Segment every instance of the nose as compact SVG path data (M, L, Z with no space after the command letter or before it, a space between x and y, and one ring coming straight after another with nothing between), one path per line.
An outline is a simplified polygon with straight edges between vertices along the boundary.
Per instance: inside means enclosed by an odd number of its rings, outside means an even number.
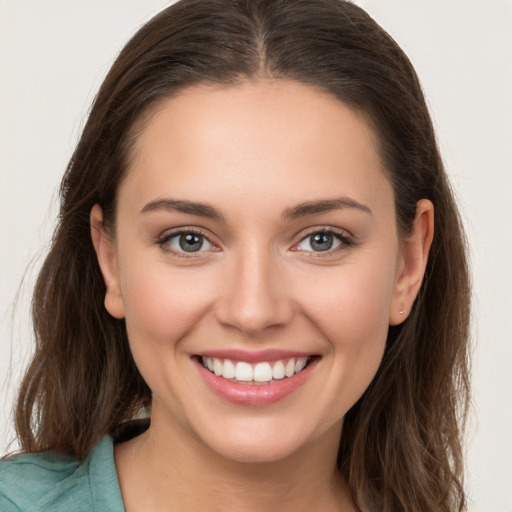
M265 332L270 328L274 328L286 325L291 319L294 313L293 302L289 296L282 270L269 252L252 247L233 257L232 261L226 267L223 276L222 289L215 308L217 320L223 325L233 327L246 334L255 335Z

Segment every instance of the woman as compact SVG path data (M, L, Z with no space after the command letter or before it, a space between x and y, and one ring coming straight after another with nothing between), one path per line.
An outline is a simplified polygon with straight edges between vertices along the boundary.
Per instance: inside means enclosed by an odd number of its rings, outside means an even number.
M0 464L0 502L3 510L202 510L278 510L451 511L464 509L460 431L467 399L468 276L462 231L418 80L407 58L387 34L358 7L340 0L259 1L182 0L153 18L125 47L103 83L63 180L59 225L35 290L33 314L38 346L19 395L16 424L24 453ZM148 408L151 421L130 422Z

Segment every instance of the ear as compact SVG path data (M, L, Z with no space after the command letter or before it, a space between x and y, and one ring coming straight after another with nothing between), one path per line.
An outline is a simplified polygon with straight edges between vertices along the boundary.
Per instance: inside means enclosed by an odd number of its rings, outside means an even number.
M434 208L432 202L426 199L422 199L417 203L416 214L414 221L412 234L402 242L401 262L390 309L389 320L389 325L397 325L403 322L409 313L420 289L427 263L434 232Z
M124 318L124 306L122 298L115 247L112 239L107 233L103 221L103 213L101 207L96 203L91 210L90 218L91 236L100 267L106 287L106 292L104 304L108 312L114 317L118 319Z

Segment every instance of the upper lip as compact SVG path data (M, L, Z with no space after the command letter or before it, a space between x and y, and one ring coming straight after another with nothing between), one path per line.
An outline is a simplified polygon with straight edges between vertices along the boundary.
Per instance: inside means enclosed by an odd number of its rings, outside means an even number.
M194 354L198 357L202 357L222 359L228 359L234 361L242 361L250 363L269 362L294 358L307 357L318 355L310 352L296 351L290 350L270 349L255 351L251 351L236 349L222 349L220 350L209 350Z

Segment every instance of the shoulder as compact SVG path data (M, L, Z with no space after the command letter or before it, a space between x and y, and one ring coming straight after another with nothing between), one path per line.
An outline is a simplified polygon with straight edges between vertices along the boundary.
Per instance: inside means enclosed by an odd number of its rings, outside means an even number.
M0 511L5 512L39 512L51 510L55 512L106 510L124 512L121 499L113 457L113 446L111 437L105 437L98 443L89 456L82 464L71 458L48 453L18 455L12 458L0 461Z
M75 460L47 453L39 454L25 454L16 456L10 459L0 461L0 510L25 511L38 510L43 503L53 499L56 490L63 491L72 481L75 487L83 479L77 470L79 466Z

